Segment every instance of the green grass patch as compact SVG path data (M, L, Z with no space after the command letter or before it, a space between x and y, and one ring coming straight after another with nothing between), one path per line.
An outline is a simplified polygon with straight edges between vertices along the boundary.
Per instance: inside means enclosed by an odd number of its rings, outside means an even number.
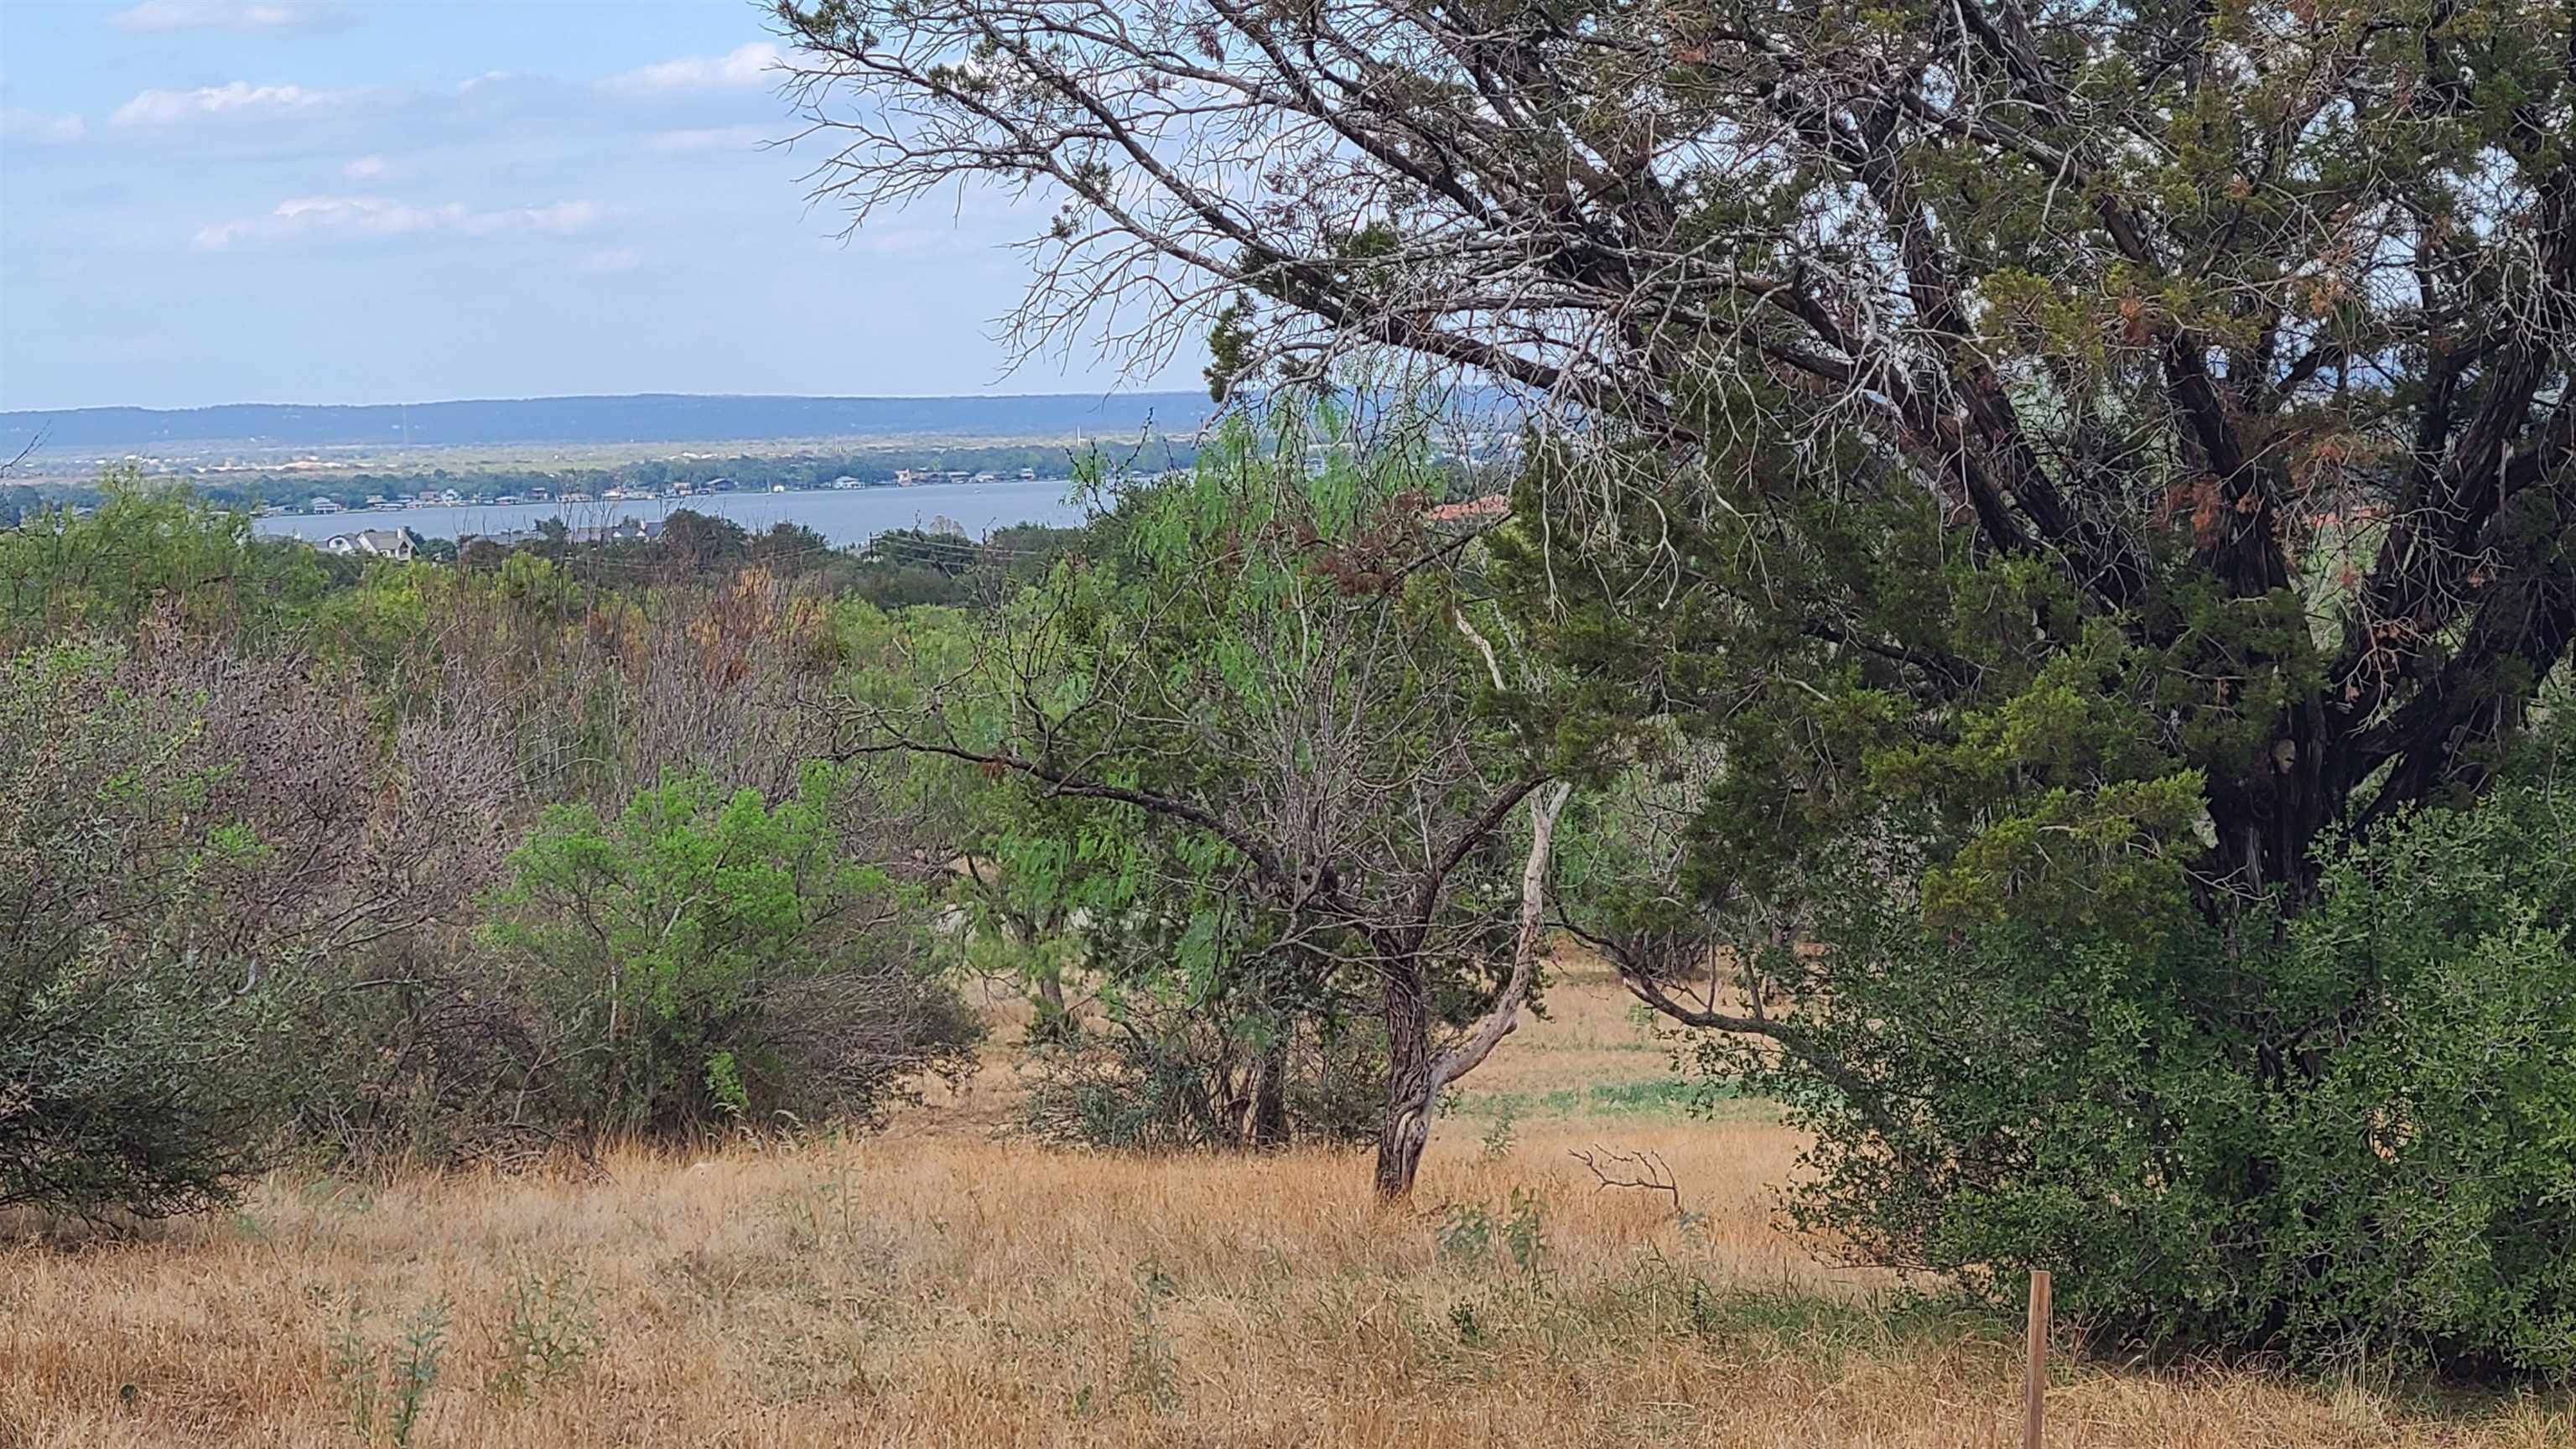
M1685 1292L1683 1320L1691 1332L1713 1341L1748 1344L1819 1355L1870 1354L1923 1343L1977 1342L1994 1345L2010 1340L2009 1325L1993 1314L1951 1297L1897 1290L1849 1300L1764 1288L1704 1288L1693 1282Z
M1626 1081L1592 1083L1588 1086L1534 1093L1516 1092L1460 1093L1446 1107L1451 1114L1468 1118L1598 1116L1685 1116L1717 1110L1725 1104L1750 1100L1727 1086L1667 1076Z

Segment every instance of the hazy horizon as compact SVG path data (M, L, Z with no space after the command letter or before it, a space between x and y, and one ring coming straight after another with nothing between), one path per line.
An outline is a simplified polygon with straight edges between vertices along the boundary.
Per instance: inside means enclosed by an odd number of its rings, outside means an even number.
M1032 439L1194 431L1211 415L1206 393L1128 391L1116 393L885 395L630 393L346 404L240 403L181 409L110 407L0 412L0 457L26 450L53 459L129 451L168 456L352 448L369 451L541 446L773 445L841 440L882 444L901 439Z
M1166 383L1157 385L1043 389L1007 387L984 391L880 391L861 393L652 388L610 391L578 390L525 393L491 393L436 397L390 397L350 401L321 401L305 398L229 398L198 404L158 405L113 402L58 406L0 407L0 416L109 412L186 413L242 408L361 409L598 400L676 399L901 402L1109 399L1204 395L1203 390Z

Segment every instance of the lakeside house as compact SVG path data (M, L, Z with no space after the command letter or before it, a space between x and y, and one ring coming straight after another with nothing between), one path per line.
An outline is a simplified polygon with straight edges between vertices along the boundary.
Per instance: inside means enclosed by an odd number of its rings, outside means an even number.
M640 520L629 516L611 525L588 525L569 528L566 535L569 541L580 543L633 542L658 540L663 535L664 525L661 520Z
M335 499L323 496L316 496L308 499L308 512L315 514L335 514L343 511L343 506Z
M323 550L342 556L387 558L397 561L409 561L415 557L423 543L422 537L407 527L387 529L361 529L351 533L330 536L319 545Z

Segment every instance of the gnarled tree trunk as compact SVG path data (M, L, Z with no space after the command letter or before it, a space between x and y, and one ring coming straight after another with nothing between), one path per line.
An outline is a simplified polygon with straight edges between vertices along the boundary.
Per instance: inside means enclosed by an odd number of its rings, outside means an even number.
M1386 1114L1380 1128L1374 1179L1379 1196L1394 1200L1410 1193L1428 1137L1431 1114L1440 1092L1480 1064L1502 1038L1516 1029L1519 1009L1529 994L1543 932L1546 876L1551 859L1554 827L1572 788L1561 782L1530 795L1532 838L1523 876L1511 974L1488 1014L1452 1049L1435 1057L1430 1046L1429 987L1421 968L1420 933L1412 935L1410 948L1383 951L1380 967L1390 1057Z
M1389 956L1381 967L1384 1015L1389 1051L1386 1108L1379 1134L1374 1179L1380 1197L1399 1198L1410 1192L1428 1136L1430 1116L1438 1091L1430 1045L1430 1018L1427 989L1417 953Z

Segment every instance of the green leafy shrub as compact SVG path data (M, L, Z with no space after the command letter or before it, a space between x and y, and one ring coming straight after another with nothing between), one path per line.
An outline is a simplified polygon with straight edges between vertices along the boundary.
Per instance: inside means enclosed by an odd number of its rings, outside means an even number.
M606 1334L593 1305L589 1288L566 1270L547 1275L531 1267L514 1276L506 1292L506 1313L496 1335L496 1351L502 1365L491 1374L488 1387L499 1398L523 1398L548 1385L569 1377L606 1344Z
M332 1333L328 1366L342 1395L346 1426L361 1443L376 1443L380 1435L398 1449L406 1449L413 1441L443 1371L451 1309L444 1299L423 1303L405 1323L399 1341L382 1349L369 1340L364 1307L353 1300L346 1318Z
M1535 1191L1514 1187L1501 1210L1479 1202L1448 1204L1434 1227L1434 1245L1441 1260L1470 1268L1489 1264L1494 1247L1500 1245L1516 1273L1534 1282L1545 1275L1547 1246L1540 1200Z
M2032 1267L2053 1269L2060 1312L2119 1342L2272 1352L2313 1364L2363 1361L2459 1374L2576 1375L2576 945L2576 799L2522 786L2466 810L2415 813L2327 859L2318 898L2271 939L2256 917L2233 939L2191 923L2119 935L2040 931L2022 923L1937 935L1896 911L1842 918L1792 1014L1787 1052L1711 1044L1713 1064L1783 1098L1819 1140L1795 1211L1879 1260L1956 1275L1976 1293L2013 1302Z
M1482 1203L1448 1204L1434 1231L1435 1245L1441 1260L1458 1263L1481 1262L1490 1252L1495 1232L1494 1214Z
M534 1017L534 1051L519 1084L538 1112L586 1134L696 1136L732 1123L825 1117L866 1123L901 1096L916 1073L967 1071L977 1028L951 990L925 968L916 912L885 871L855 861L833 829L840 774L815 764L794 793L773 805L748 788L725 794L699 777L676 777L637 794L617 820L605 822L585 806L554 807L515 857L485 934Z
M185 488L148 482L129 464L103 475L97 508L83 513L64 506L36 513L17 528L0 528L0 644L35 643L70 634L120 634L157 612L206 634L262 635L312 605L353 565L295 541L257 538L249 514L212 507Z

